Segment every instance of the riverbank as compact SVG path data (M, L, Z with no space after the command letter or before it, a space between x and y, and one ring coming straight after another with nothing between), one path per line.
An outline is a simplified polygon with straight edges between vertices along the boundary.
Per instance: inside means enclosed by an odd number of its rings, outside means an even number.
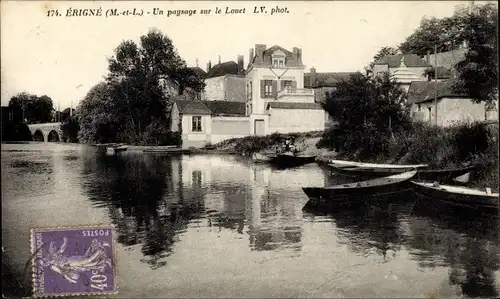
M289 137L295 137L297 146L302 153L309 155L317 155L317 162L326 163L331 159L337 159L371 163L398 164L428 164L431 169L445 169L459 167L465 162L471 162L477 166L476 171L471 174L467 186L478 188L488 187L495 191L499 190L498 159L498 123L491 124L481 123L465 123L445 128L435 127L422 124L414 124L411 129L387 138L379 137L371 140L379 141L378 147L374 147L370 144L361 144L356 151L343 150L342 146L334 141L335 135L334 131L281 134L277 133L265 136L251 136L223 141L215 145L215 149L206 151L199 149L199 153L230 153L242 155L250 155L254 153L272 153Z

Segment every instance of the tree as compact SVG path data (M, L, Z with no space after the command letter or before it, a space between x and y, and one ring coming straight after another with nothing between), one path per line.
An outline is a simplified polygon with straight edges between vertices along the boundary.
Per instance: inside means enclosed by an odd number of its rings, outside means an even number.
M8 106L12 109L14 117L14 122L22 122L26 121L28 123L41 123L50 122L52 119L53 110L54 112L52 99L46 95L39 96L32 94L22 92L11 98Z
M80 126L78 117L74 116L70 117L69 115L68 117L64 119L61 126L61 130L63 131L63 139L66 141L73 143L77 143L79 142L78 135L80 130Z
M120 125L121 119L116 117L115 109L118 109L115 104L111 96L112 92L109 87L104 81L91 88L91 89L80 103L76 110L76 116L78 117L80 128L78 139L84 142L112 142L116 140L116 134Z
M388 55L394 55L399 54L399 50L392 47L383 47L373 56L373 60L370 64L370 68L372 68L375 62L376 62L380 59Z
M406 94L399 84L391 80L388 74L371 78L358 73L354 75L347 81L339 82L335 90L327 94L327 98L323 106L338 124L330 135L330 146L340 151L353 152L361 150L361 155L379 153L385 150L391 134L402 130L410 124L409 112L405 107Z
M466 93L477 102L485 101L488 105L498 98L498 42L498 37L497 33L498 25L498 10L496 6L492 4L481 6L476 6L471 13L467 13L464 17L464 37L468 47L468 51L465 56L465 59L459 62L456 67L458 80L454 87L456 91L461 91Z
M188 87L200 91L204 88L203 80L195 73L186 67L185 63L177 53L170 39L159 31L153 29L140 38L140 47L132 41L124 41L116 48L114 57L109 59L109 72L106 81L110 88L112 100L116 109L113 113L118 115L123 122L126 132L119 132L117 137L126 138L128 142L143 142L146 128L148 128L148 136L155 136L151 128L156 128L162 132L168 129L168 113L171 107L173 96L183 93ZM165 128L161 128L156 125L149 126L154 123L162 124Z
M436 46L438 52L445 52L459 49L464 43L466 39L464 35L467 22L466 21L467 10L464 8L460 9L457 9L451 17L448 17L439 19L434 17L422 19L420 26L399 46L399 50L405 54L415 54L420 56L424 56L429 52L434 52Z

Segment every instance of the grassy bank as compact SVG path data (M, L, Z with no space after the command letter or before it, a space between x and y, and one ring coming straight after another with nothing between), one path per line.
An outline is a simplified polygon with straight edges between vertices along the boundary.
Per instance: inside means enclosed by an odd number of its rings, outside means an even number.
M318 139L323 135L323 131L313 131L315 132L285 134L277 133L265 136L249 136L241 138L236 138L223 141L215 145L215 150L224 152L225 151L243 155L250 155L259 152L273 152L276 148L284 143L287 138L292 137L296 139L295 143L300 147L303 143L306 148L308 145L307 141L313 139ZM313 144L313 149L307 148L307 150L315 150L317 149Z
M339 132L334 128L326 130L317 146L326 148L335 149L338 153L337 158L356 161L380 163L409 164L428 164L432 168L440 169L456 167L465 162L471 162L477 165L477 170L471 177L470 185L476 187L489 187L498 191L498 124L489 124L474 122L459 124L446 128L431 126L421 123L414 123L406 130L391 136L390 134L364 137L363 142L354 146L348 142L353 139L344 132Z

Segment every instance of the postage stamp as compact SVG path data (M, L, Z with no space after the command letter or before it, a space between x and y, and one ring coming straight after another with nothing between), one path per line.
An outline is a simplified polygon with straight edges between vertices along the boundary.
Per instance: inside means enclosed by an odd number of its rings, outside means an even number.
M31 244L33 259L33 293L35 297L45 297L79 295L104 295L117 293L117 289L115 275L114 248L113 244L114 230L113 226L95 226L91 227L79 227L36 229L31 229Z

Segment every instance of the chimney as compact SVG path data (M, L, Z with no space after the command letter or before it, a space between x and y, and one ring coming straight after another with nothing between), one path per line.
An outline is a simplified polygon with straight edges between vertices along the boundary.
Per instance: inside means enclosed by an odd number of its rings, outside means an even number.
M300 48L298 48L297 63L298 65L302 65L302 49Z
M210 60L207 64L207 71L208 73L211 69L211 62Z
M249 64L252 63L254 56L254 50L252 47L249 51Z
M310 70L310 79L309 77L310 83L309 81L310 85L311 88L315 86L316 78L316 71L314 67L313 66Z
M222 56L218 55L218 64L221 64L221 57Z
M297 62L298 60L299 48L295 47L293 47L293 55L292 53L293 59Z
M264 61L263 56L263 54L266 49L266 45L262 44L256 44L255 47L255 53L258 58L257 58L259 62L263 62Z
M238 74L243 74L244 68L244 56L242 55L238 55L237 59L238 63L237 62L238 66Z
M196 67L198 67L198 58L196 58Z

